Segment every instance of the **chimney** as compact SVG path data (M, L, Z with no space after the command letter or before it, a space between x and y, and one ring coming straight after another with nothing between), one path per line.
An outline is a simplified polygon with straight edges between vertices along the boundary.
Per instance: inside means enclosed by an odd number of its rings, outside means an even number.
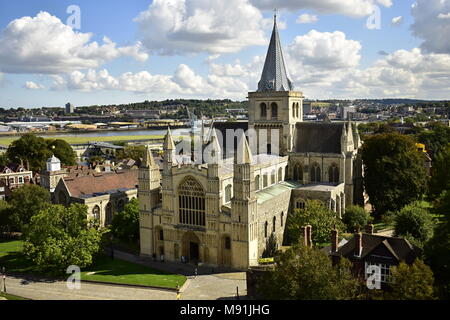
M374 225L372 224L368 224L366 227L366 233L371 235L374 234Z
M331 251L332 253L336 253L338 250L339 242L338 231L335 227L331 234Z
M358 232L355 233L355 256L360 257L362 252L363 247L362 234L359 230L357 230Z
M307 225L306 227L307 241L307 245L308 247L312 247L312 227L311 225Z

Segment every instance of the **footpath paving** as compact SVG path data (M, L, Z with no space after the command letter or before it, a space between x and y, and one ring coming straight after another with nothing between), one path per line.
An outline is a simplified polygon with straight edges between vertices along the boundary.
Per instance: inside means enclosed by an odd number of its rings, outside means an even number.
M8 276L7 281L7 293L35 300L176 300L176 293L171 291L151 288L143 288L128 286L91 283L81 282L81 289L70 290L67 286L65 281L40 279L35 279L30 277ZM246 294L246 287L245 272L234 272L219 273L219 271L199 266L195 277L195 266L191 265L166 262L156 262L133 255L115 250L114 255L117 258L161 270L186 275L188 279L181 291L181 300L203 300L236 299L237 292L242 300ZM211 274L212 270L218 273Z

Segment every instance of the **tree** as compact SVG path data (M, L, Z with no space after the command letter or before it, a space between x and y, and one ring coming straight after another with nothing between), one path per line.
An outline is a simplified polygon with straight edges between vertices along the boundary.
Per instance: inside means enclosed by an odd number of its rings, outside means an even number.
M6 232L10 231L11 225L11 207L6 201L0 200L0 235L5 232Z
M450 189L450 143L435 157L435 161L433 162L432 173L430 183L429 194L431 199L435 199L445 190Z
M333 266L328 254L318 249L306 247L300 242L275 258L275 267L273 271L268 271L263 278L260 288L262 294L266 299L277 300L334 300L353 299L357 297L359 282L353 276L351 272L351 265L349 261L342 258L340 264Z
M370 218L371 218L369 213L363 208L359 206L350 206L348 207L347 207L344 214L343 221L346 224L348 233L349 232L354 232L357 226L362 227L366 226L369 222Z
M431 300L435 299L433 286L434 280L432 271L422 260L418 259L411 265L401 262L398 267L393 267L391 271L393 282L390 286L392 291L386 293L385 298L392 300Z
M11 195L9 202L11 206L11 222L13 227L18 230L23 231L29 223L33 215L50 205L50 193L45 189L36 185L26 185L14 190Z
M330 241L331 233L334 228L342 232L345 228L341 220L337 217L336 213L327 208L322 201L316 200L307 200L305 207L305 209L299 209L295 210L294 214L289 216L287 225L289 238L291 242L297 242L302 235L301 231L303 227L309 224L312 226L312 240L314 244L319 245L327 243Z
M27 168L35 172L40 172L44 167L45 169L46 161L51 156L51 152L48 148L45 139L38 137L34 134L28 132L19 139L12 142L7 151L7 155L10 160L11 161L19 164L22 163L30 168Z
M273 232L269 237L266 242L266 247L264 251L263 250L262 258L273 258L278 252L278 246L275 234Z
M366 139L362 149L362 157L365 169L364 183L371 203L374 207L377 214L381 215L388 211L397 211L412 201L419 200L423 195L426 190L427 180L427 174L424 165L424 161L421 154L417 151L414 140L407 136L401 135L397 133L390 133L370 136Z
M120 239L128 241L135 241L139 239L140 230L139 223L139 203L137 199L133 199L125 205L124 210L115 214L112 221L111 230L115 236L116 236Z
M34 216L33 216L25 237L24 252L35 264L38 270L44 272L48 272L56 274L65 272L69 266L74 265L83 268L92 264L93 257L101 248L100 244L105 230L91 227L87 219L87 206L78 204L73 204L67 208L61 205L52 205L42 210Z
M433 219L429 211L421 202L417 201L410 204L405 207L395 214L394 222L395 226L395 235L401 237L411 237L417 241L416 243L422 244L431 238L433 233L434 223ZM421 248L424 245L420 245Z
M450 189L442 194L440 198L436 202L434 206L434 213L443 215L442 222L436 226L433 237L426 244L424 249L427 263L429 264L433 271L436 279L436 283L438 286L440 296L445 299L450 299Z
M117 155L117 159L119 160L126 159L132 159L136 161L139 161L145 157L146 149L145 151L145 146L128 146L121 150L119 151Z
M64 140L58 139L54 140L48 139L50 140L46 140L48 148L62 163L63 165L70 166L76 165L76 157L75 153L70 145Z

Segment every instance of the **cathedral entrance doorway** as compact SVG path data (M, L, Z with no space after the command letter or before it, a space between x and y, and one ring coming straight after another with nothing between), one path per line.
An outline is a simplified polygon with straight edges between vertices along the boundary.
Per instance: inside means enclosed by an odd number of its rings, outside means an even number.
M187 258L188 262L193 263L199 262L202 258L200 254L200 239L196 236L194 232L190 231L188 231L183 235L182 242L182 255Z

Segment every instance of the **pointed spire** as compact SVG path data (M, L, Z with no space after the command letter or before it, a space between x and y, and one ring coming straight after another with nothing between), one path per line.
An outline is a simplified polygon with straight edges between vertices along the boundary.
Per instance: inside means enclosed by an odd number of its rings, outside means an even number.
M167 133L165 137L164 144L163 146L164 150L175 150L175 145L172 136L171 131L169 126L168 129Z
M279 35L277 25L277 16L275 11L274 20L274 26L268 50L263 71L260 82L258 84L258 91L292 91L294 88L292 83L288 77L284 59Z
M155 161L152 154L151 150L148 145L144 148L146 149L145 157L144 155L142 166L145 167L152 167L156 165Z
M252 153L244 133L242 133L236 153L235 163L238 164L251 164L253 160Z

